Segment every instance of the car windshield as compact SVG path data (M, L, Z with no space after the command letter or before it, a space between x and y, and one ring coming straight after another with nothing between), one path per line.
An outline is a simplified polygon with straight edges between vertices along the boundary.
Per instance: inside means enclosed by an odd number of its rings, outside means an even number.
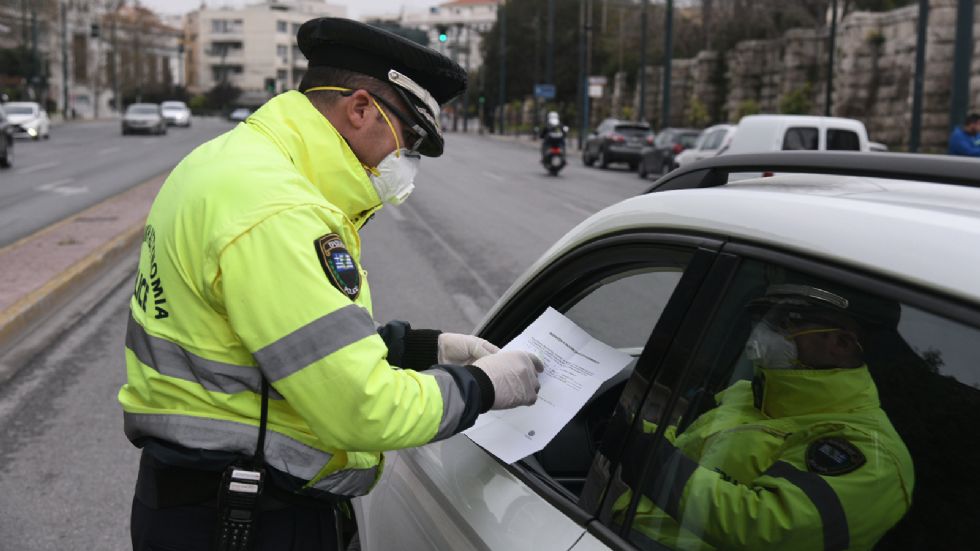
M10 115L31 115L35 114L35 110L32 106L16 105L9 105L5 108L9 116Z
M615 127L615 132L630 137L641 137L650 133L650 128L645 126L631 125L619 125Z
M158 114L159 110L156 106L146 105L141 106L134 106L130 107L127 111L128 114Z
M699 137L700 133L686 133L680 135L678 141L681 145L687 148L693 147L696 143Z
M186 109L186 105L181 102L166 102L162 104L162 109L167 110L181 110Z

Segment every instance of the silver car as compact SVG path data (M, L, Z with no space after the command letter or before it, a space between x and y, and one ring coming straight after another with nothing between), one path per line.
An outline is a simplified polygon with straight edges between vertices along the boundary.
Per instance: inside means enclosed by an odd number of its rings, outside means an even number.
M161 103L161 108L162 114L168 125L172 126L191 127L191 111L184 102L174 100L172 101L165 101Z
M164 118L159 104L151 103L137 103L129 105L125 113L122 122L122 134L126 135L134 133L147 133L151 134L162 135L167 133L167 124Z

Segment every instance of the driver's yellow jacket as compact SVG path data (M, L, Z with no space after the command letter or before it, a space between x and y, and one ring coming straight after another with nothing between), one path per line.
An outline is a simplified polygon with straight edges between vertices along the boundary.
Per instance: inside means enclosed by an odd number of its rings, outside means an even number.
M268 466L296 482L303 493L355 496L367 493L381 473L383 451L421 445L466 429L486 406L487 395L470 367L436 366L423 372L393 368L387 360L388 349L372 318L370 292L361 263L360 227L380 205L378 195L354 153L329 121L299 92L288 92L269 101L243 124L196 149L173 170L152 205L145 228L126 339L127 382L119 392L127 435L138 447L157 442L201 454L219 452L251 456L257 443L262 376L271 383L265 457Z
M707 412L675 437L675 426L664 431L676 447L674 461L665 462L670 472L657 473L662 483L640 498L631 537L652 539L676 549L771 549L822 550L870 549L910 508L914 480L913 465L907 448L880 407L876 388L866 367L851 369L811 370L760 370L754 382L742 380L715 396L719 406ZM612 506L620 521L632 495L628 490ZM648 423L646 432L656 431L656 426Z

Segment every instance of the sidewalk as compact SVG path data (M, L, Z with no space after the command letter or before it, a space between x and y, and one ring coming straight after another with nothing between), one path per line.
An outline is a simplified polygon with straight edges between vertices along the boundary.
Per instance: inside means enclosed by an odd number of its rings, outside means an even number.
M141 240L145 219L153 199L165 179L163 174L91 207L84 211L0 249L0 357L4 356L13 346L29 336L38 326L55 315L101 276L120 263L135 260ZM0 381L5 375L0 368Z

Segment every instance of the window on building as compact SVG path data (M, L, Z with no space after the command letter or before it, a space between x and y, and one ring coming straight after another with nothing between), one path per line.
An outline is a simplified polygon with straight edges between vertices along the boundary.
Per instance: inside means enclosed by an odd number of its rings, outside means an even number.
M297 34L299 29L301 25L300 23L292 23L291 27L292 31L292 34Z
M220 34L229 33L238 33L243 31L243 20L239 19L234 20L218 19L213 19L211 22L212 33Z
M281 33L285 33L288 32L288 23L285 21L278 20L276 23L276 31Z
M289 46L284 45L276 45L276 54L281 63L288 63Z

